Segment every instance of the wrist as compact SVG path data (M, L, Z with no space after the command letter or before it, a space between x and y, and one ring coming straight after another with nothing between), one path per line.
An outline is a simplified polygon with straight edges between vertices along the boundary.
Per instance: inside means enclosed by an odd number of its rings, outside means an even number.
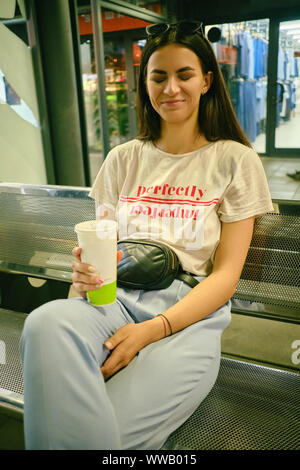
M170 324L165 317L166 316L161 315L157 315L156 317L152 319L145 322L149 324L150 340L150 342L154 342L164 338L172 334L172 331L170 327Z
M156 316L156 317L150 320L146 321L147 325L149 329L149 336L150 342L153 342L158 341L168 335L168 329L166 334L166 328L161 316Z

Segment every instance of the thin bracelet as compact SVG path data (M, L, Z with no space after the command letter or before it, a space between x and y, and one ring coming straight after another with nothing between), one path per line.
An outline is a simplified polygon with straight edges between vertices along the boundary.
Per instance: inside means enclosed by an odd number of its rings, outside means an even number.
M170 331L170 335L172 335L173 334L170 322L169 321L166 316L165 316L162 314L159 315L161 316L167 321Z
M168 336L167 335L166 332L166 324L164 318L162 318L162 315L158 315L161 316L161 319L164 325L164 337Z

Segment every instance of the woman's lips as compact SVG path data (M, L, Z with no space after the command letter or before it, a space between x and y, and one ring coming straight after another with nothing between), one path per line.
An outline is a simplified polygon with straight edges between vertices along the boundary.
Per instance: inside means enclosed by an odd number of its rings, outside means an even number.
M172 107L173 106L175 106L184 102L184 100L170 100L166 101L163 101L161 104Z

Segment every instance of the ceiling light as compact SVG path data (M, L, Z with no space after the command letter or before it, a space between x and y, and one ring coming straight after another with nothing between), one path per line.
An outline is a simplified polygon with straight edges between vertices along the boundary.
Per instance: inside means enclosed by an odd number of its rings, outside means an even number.
M280 26L280 30L285 30L300 29L300 21L299 23L285 24L281 24Z
M287 31L286 34L289 35L299 34L300 32L300 27L299 29L295 29Z

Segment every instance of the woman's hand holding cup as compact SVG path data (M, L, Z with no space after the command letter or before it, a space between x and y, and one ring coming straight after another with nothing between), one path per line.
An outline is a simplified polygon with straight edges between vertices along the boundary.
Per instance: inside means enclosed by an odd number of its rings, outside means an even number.
M79 247L73 247L72 253L76 260L72 263L73 273L72 272L73 287L77 293L86 299L87 297L86 292L92 290L96 290L100 288L103 283L102 279L98 276L94 274L96 272L96 268L90 264L81 262L81 253L82 249ZM122 259L123 253L120 249L117 253L117 264Z

